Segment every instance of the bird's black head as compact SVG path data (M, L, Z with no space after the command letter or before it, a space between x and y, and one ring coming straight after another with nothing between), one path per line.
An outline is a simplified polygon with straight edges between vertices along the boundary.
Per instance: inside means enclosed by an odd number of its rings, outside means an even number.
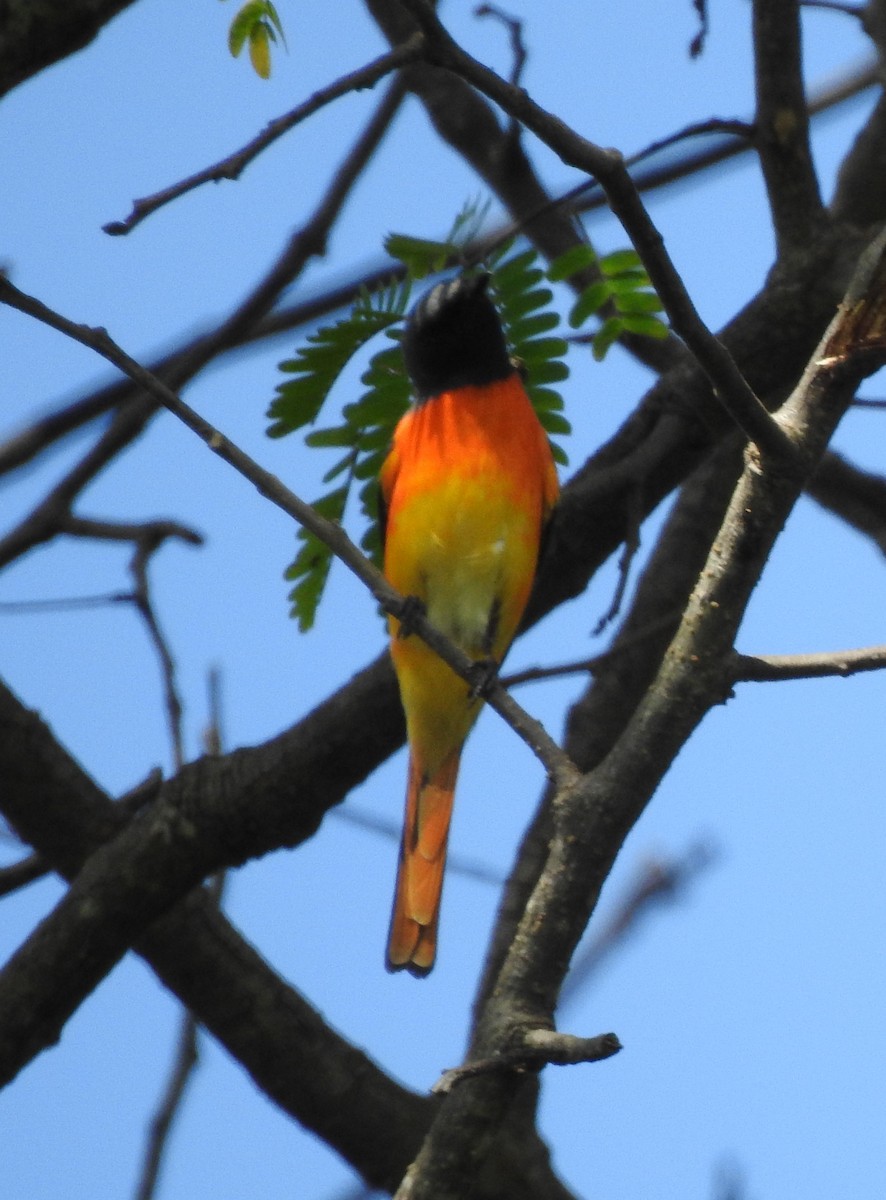
M513 370L497 310L487 294L489 275L481 274L460 277L432 288L417 304L407 320L402 341L405 363L419 403L443 392L466 386L479 386L506 378Z

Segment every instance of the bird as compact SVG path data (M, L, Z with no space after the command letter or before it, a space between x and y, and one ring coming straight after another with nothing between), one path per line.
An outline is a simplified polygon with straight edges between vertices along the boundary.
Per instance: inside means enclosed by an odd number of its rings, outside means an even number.
M518 365L510 356L499 313L489 294L489 273L462 274L431 289L418 301L405 322L401 346L415 401L397 425L379 476L384 575L392 586L421 609L433 626L476 661L495 672L514 638L535 580L544 527L559 494L558 478L550 444L527 393ZM408 619L388 618L391 654L406 720L409 760L405 812L386 958L387 969L426 977L435 962L442 886L455 787L463 745L482 707L482 699L410 629Z

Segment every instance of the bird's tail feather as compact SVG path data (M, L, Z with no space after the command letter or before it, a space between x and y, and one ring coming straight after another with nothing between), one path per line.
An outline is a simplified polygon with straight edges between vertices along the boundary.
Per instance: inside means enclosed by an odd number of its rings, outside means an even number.
M421 977L429 972L435 960L438 921L454 792L461 750L459 746L429 778L414 757L410 757L405 818L387 952L388 970L405 969Z

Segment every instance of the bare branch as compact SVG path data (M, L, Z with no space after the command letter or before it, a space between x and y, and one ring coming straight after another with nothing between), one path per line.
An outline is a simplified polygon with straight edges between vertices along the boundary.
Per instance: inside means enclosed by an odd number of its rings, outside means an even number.
M807 493L812 499L873 541L882 553L886 554L886 480L881 475L865 471L847 461L832 450L826 455L807 485Z
M546 1065L575 1065L603 1061L623 1049L616 1035L610 1033L588 1037L580 1037L543 1028L529 1029L525 1034L522 1046L488 1059L472 1061L459 1067L446 1070L432 1088L432 1094L445 1095L461 1082L485 1074L504 1071L522 1073L531 1070L537 1070Z
M752 655L736 654L731 665L734 682L772 682L831 677L846 677L859 673L879 670L886 667L886 645L865 648L819 653L780 655Z
M826 219L810 149L807 105L803 82L799 7L796 0L754 0L753 9L756 92L756 117L757 143L779 255L806 245Z
M373 87L380 79L417 58L421 52L423 39L417 34L414 38L359 69L345 75L333 83L317 91L307 100L286 114L271 121L261 133L240 149L216 163L150 196L134 200L131 214L123 220L110 222L102 227L109 235L126 235L154 212L207 182L238 179L243 170L268 146L326 105L351 92Z
M0 97L46 67L85 47L113 17L131 5L134 0L43 0L39 3L27 0L4 4L4 19L0 26Z
M373 1185L392 1191L419 1147L434 1111L430 1099L406 1090L327 1025L305 998L280 978L198 889L149 928L136 947L164 984L177 995L280 1108L325 1140ZM312 834L323 810L343 797L368 770L370 760L382 761L402 739L403 731L385 729L379 699L396 692L393 673L385 662L363 673L291 731L265 746L192 765L167 786L177 792L173 806L194 813L194 803L213 795L221 797L222 841L235 846L246 829L280 845ZM6 781L0 803L14 812L15 825L68 879L73 878L105 839L120 832L117 810L54 740L46 727L0 685L0 754ZM554 1178L535 1137L508 1138L506 1132L489 1165L490 1192L514 1200L568 1200L569 1193ZM376 718L369 731L356 717L371 704ZM243 810L240 832L231 824L232 806ZM24 759L10 757L11 744L28 751ZM0 1057L4 1071L6 1044L1 1044ZM203 849L202 836L192 849ZM354 759L363 763L354 774Z
M135 1195L137 1200L151 1200L155 1194L173 1123L181 1110L187 1086L199 1061L199 1028L197 1019L191 1011L185 1009L180 1020L179 1034L167 1085L150 1125L148 1141L140 1178ZM206 734L206 753L218 755L222 754L220 675L214 668L209 675L209 699L210 719ZM218 872L205 892L210 900L220 912L226 879L226 872Z
M8 895L25 887L45 875L50 869L40 855L35 853L28 856L13 864L0 868L0 897Z

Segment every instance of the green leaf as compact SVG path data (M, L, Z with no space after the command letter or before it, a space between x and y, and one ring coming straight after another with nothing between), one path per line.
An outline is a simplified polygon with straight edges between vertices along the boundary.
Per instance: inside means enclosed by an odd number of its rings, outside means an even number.
M270 0L265 0L265 8L267 19L280 38L284 48L288 48L284 31L283 26L275 6Z
M477 237L488 212L489 205L476 200L465 204L456 217L445 239L441 241L419 238L392 232L385 240L384 245L387 252L406 266L412 279L419 280L440 271L453 262L461 260L463 248Z
M571 433L572 427L569 421L560 414L554 412L546 411L540 415L540 421L543 427L548 434L557 435L567 435Z
M611 274L607 274L606 278L614 290L621 285L637 288L651 288L651 282L646 270L642 267L631 268Z
M323 448L352 446L354 439L354 433L351 427L346 425L313 431L305 436L305 444L313 448Z
M414 279L419 280L430 274L443 270L452 256L453 248L449 243L409 237L402 234L390 233L384 241L384 247L388 254L405 265Z
M533 385L532 392L533 404L537 412L560 411L565 407L564 399L560 393L552 389Z
M647 314L662 311L663 307L658 297L654 292L642 291L628 291L615 294L615 306L620 313L629 314Z
M234 58L238 57L244 45L249 38L255 25L260 22L266 13L266 6L264 0L251 0L240 8L234 17L229 28L228 39L229 51Z
M652 290L648 279L643 272L635 274L627 273L612 277L606 280L607 285L614 296L623 295L632 293L637 294L655 294Z
M668 326L660 320L653 316L633 315L627 315L622 318L622 324L625 331L650 337L660 340L666 339L670 332Z
M553 300L553 293L548 288L534 288L513 295L501 305L501 314L508 328L526 315L551 304Z
M592 284L582 292L571 309L568 319L569 325L573 328L579 328L606 303L610 296L611 292L609 281L601 280Z
M351 450L332 467L325 473L322 480L324 484L330 482L346 471L352 471L354 467L356 459L356 452Z
M306 529L301 528L297 536L302 545L295 559L285 573L285 578L299 581L289 594L292 605L291 613L297 620L301 632L307 632L314 624L317 608L328 577L331 564L332 554L326 544ZM327 494L315 502L313 506L320 514L330 520L340 522L343 516L349 488L344 487Z
M295 357L280 363L280 371L297 377L278 385L276 398L269 408L268 415L273 422L268 431L270 436L279 437L299 429L316 419L333 385L350 360L375 334L399 319L392 313L359 311L329 326L322 327L308 338L308 345L299 349Z
M531 249L515 255L506 261L496 266L493 272L496 289L504 299L508 294L521 285L524 291L527 285L523 283L521 277L529 280L530 286L540 281L543 277L543 273L534 267L537 257L535 250Z
M362 538L360 544L362 550L373 562L376 566L381 567L383 557L381 531L377 519L373 518Z
M617 341L624 327L623 320L619 317L610 317L604 323L600 329L595 335L592 342L592 352L595 360L602 361L613 344Z
M268 25L263 22L259 22L254 25L250 31L249 40L249 50L251 63L257 74L264 79L269 79L271 72L270 47L270 37L274 34Z
M560 323L559 313L550 310L529 315L511 322L509 328L509 336L512 344L520 344L558 327Z
M556 337L552 338L537 338L522 342L520 346L520 358L529 365L537 363L554 358L562 358L568 350L568 344L563 338Z
M635 250L629 248L613 252L600 259L600 267L604 275L611 276L635 269L643 269L642 261Z
M380 389L377 385L362 396L359 400L345 406L343 414L348 424L354 428L364 429L370 426L389 423L391 416L390 380L385 380L385 385Z
M389 419L375 427L371 427L360 432L359 439L359 449L361 455L374 453L379 450L386 450L390 446L393 432L399 418L406 411L406 407L398 407L392 411Z
M598 257L593 247L586 245L578 245L571 248L555 259L548 269L547 278L553 282L563 281L584 270L596 265L598 261Z
M528 388L531 398L535 404L535 394L536 385L540 385L565 381L569 375L569 368L565 362L555 359L538 361L528 367Z
M377 477L386 458L390 443L389 437L384 445L380 448L360 459L354 469L354 477L359 480L371 480Z
M271 71L271 44L277 42L278 37L286 47L284 30L278 13L271 0L249 0L239 10L233 19L229 29L228 38L229 50L233 57L238 57L244 46L248 42L251 63L257 74L264 79L269 78Z

